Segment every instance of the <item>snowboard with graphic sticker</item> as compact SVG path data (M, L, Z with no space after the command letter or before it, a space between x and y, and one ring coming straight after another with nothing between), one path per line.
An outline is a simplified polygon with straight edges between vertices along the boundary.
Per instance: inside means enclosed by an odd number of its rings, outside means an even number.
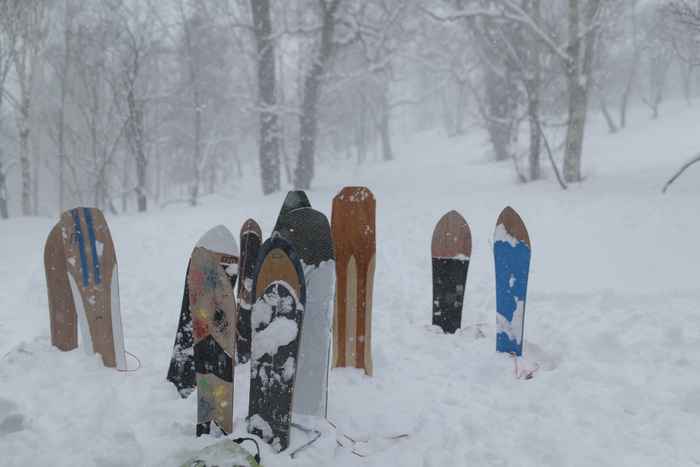
M466 220L457 212L453 210L443 216L439 221L434 230L431 243L433 290L433 307L432 324L438 326L446 333L455 333L461 326L462 313L466 282L471 252L472 242L470 230Z
M188 280L189 274L189 262L188 264L178 326L167 376L167 380L173 383L182 397L187 398L194 390L196 386L194 351L194 339L192 326ZM206 232L198 241L195 247L204 247L213 255L227 275L233 288L236 283L238 272L238 247L235 239L229 230L224 225L218 225Z
M304 272L306 288L306 299L294 390L293 413L325 418L327 414L327 394L333 308L335 291L335 258L333 241L329 222L324 214L311 208L301 208L289 212L284 216L283 225L279 234L293 245L301 261Z
M498 217L494 238L494 253L496 284L497 332L497 351L509 353L513 352L516 356L521 356L522 352L524 321L527 287L531 254L531 245L527 230L520 216L510 207L506 207Z
M197 392L197 436L212 433L212 421L226 434L230 434L233 429L233 383L235 359L235 345L236 309L233 288L229 277L211 252L203 247L195 247L191 258L188 274L189 301L194 341L194 362Z
M292 407L300 337L306 300L306 287L301 263L292 244L279 235L275 235L263 244L256 264L253 291L254 302L251 317L252 330L250 391L248 421L248 431L260 437L278 452L289 447L292 413Z
M376 201L370 190L364 187L345 187L334 197L332 206L331 227L336 259L336 296L333 323L333 343L332 368L349 366L364 369L367 375L371 376L373 371L371 352L371 332L373 287L376 252L376 234L375 229Z
M63 245L62 234L62 228L60 223L54 226L47 239L44 252L44 259L50 317L51 344L63 351L69 351L78 347L78 318L72 293L66 265L66 257Z
M284 219L286 214L294 210L307 207L312 207L306 194L303 190L292 190L287 193L273 230L273 233L281 230L284 226Z
M259 225L252 219L248 219L243 225L240 232L240 264L237 297L238 314L237 321L237 346L236 350L238 363L246 363L250 358L251 336L251 323L250 325L252 302L252 288L255 266L261 245L262 235Z
M60 223L60 236L63 244L65 267L67 278L87 354L99 353L105 366L126 370L126 363L119 297L117 260L110 232L102 212L98 208L79 207L62 213ZM58 311L55 307L51 314L58 322L58 316L71 317L71 310ZM65 281L59 277L56 282L61 290L65 287ZM55 303L61 298L55 297L49 301ZM62 274L58 266L57 273Z

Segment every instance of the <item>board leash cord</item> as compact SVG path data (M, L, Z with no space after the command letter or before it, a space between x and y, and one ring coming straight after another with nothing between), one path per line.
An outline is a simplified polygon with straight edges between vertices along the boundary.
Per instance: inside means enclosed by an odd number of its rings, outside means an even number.
M517 361L517 356L515 352L511 351L509 356L513 359L515 367L515 371L514 372L517 379L521 379L524 375L525 381L533 378L535 373L539 370L540 366L539 364L535 363L535 367L532 371L523 370L519 372Z
M345 434L341 435L352 443L351 453L355 456L365 458L386 450L389 449L389 446L383 449L378 450L368 454L362 454L358 452L354 449L355 444L362 443L368 443L371 439L362 441L358 441L352 438ZM409 435L406 433L398 435L389 437L383 436L377 437L382 439L391 440L396 440L408 437ZM336 443L341 447L346 447L340 440L336 439ZM328 420L327 421L330 425L337 429L337 426Z
M482 338L486 337L481 328L488 325L488 323L477 323L476 326L477 335L475 336L478 338ZM432 333L440 334L444 335L457 334L455 333L451 333L442 331L438 331L431 329L429 325L425 324L426 330ZM469 325L465 327L458 330L459 333L465 332L472 327Z
M141 363L140 359L133 354L128 351L125 350L125 353L129 355L135 359L138 363L138 365L136 369L129 370L128 368L123 370L119 370L119 368L117 371L126 373L130 372L134 372L138 371L141 367Z

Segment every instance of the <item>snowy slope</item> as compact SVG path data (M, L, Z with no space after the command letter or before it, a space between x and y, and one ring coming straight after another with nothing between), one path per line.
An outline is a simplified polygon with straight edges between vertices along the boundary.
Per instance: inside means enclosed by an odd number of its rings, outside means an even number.
M500 466L693 465L700 463L700 253L697 243L700 233L700 164L691 168L662 196L661 187L699 148L700 103L667 102L661 120L650 120L646 108L633 109L627 129L610 136L602 118L588 126L583 159L586 180L563 191L546 168L548 180L519 185L511 164L488 161L489 144L482 132L449 139L437 131L395 140L395 162L341 163L341 169L320 166L308 195L313 207L329 215L333 196L345 185L367 185L377 197L377 258L373 320L374 378L352 369L335 369L330 376L328 421L307 421L322 433L321 438L294 458L262 446L265 467L387 465L434 467L448 465ZM257 220L266 236L270 232L287 190L263 198L252 172L241 184L250 197L207 196L197 208L175 205L141 214L107 216L118 257L125 346L143 362L139 372L123 373L102 367L99 356L86 356L82 347L65 354L51 347L43 261L44 242L58 218L13 218L0 225L0 466L178 466L215 438L195 438L195 397L183 400L165 379L177 323L187 260L196 240L209 228L222 222L235 233L249 216ZM495 352L495 300L493 260L490 245L498 213L510 204L526 222L533 245L523 355L517 362L519 370L535 371L533 379L516 379L513 358ZM470 327L457 335L440 335L425 327L431 320L430 238L436 222L450 209L457 209L472 227L473 247L462 324ZM249 365L235 368L235 436L246 436ZM302 445L307 435L294 431L291 445ZM130 369L138 364L129 356Z

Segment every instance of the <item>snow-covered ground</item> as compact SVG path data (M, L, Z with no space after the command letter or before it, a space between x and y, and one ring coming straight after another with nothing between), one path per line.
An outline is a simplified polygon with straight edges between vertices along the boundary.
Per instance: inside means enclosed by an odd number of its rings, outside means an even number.
M650 120L647 108L632 109L627 129L610 136L601 117L587 127L583 164L586 180L562 191L548 168L546 181L518 184L511 162L491 163L489 145L482 131L450 140L437 131L396 139L393 163L343 161L340 168L320 166L308 196L313 206L330 217L332 197L345 185L365 185L377 198L377 255L373 315L374 377L353 369L335 369L330 375L328 420L311 423L323 436L292 459L287 452L275 454L262 443L262 463L265 467L387 465L435 467L449 465L495 466L700 465L700 163L692 167L662 195L661 187L681 165L700 150L700 103L667 102L660 120ZM252 216L269 235L287 190L262 197L257 176L249 169L250 178L231 189L235 197L209 196L197 208L174 204L142 214L107 215L119 262L121 302L126 349L142 360L141 370L125 374L103 367L99 356L87 356L82 346L67 354L51 347L43 259L44 242L58 218L11 218L0 225L0 466L177 466L217 439L207 436L195 438L195 396L183 400L165 378L177 325L188 256L198 238L211 227L222 222L237 236L243 221ZM498 214L508 204L524 219L532 241L532 260L526 313L523 357L517 360L519 370L536 371L530 380L516 378L514 358L495 352L495 289L491 243ZM437 220L452 208L460 212L471 226L473 245L461 333L443 336L426 327L431 321L430 237ZM246 436L249 365L236 367L234 436ZM304 443L307 435L294 430L291 449ZM130 369L138 364L129 356Z

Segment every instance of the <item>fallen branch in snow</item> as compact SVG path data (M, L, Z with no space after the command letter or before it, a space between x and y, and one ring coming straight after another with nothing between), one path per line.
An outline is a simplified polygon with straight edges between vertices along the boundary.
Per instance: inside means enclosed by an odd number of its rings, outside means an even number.
M670 184L674 182L688 167L695 163L700 161L700 154L698 154L690 161L683 166L665 185L662 190L662 193L665 193Z

